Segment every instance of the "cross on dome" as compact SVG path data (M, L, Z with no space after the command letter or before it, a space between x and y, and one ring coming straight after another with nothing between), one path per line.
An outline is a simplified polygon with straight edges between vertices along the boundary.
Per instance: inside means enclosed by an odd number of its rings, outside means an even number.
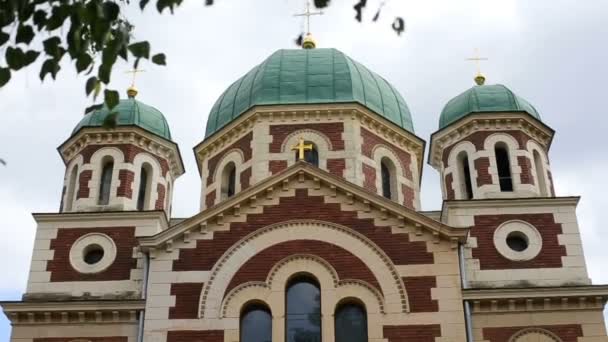
M477 72L477 73L474 79L477 85L483 85L485 82L485 76L481 73L480 64L481 61L486 61L489 59L486 57L480 57L479 49L476 48L474 51L475 52L473 57L470 57L466 59L466 60L474 62L476 66Z
M132 74L132 79L131 84L128 88L127 90L127 94L129 98L134 98L137 94L138 92L135 86L135 82L137 74L140 73L145 72L145 70L139 69L135 67L131 70L124 72L128 74Z
M306 4L306 10L302 13L294 14L294 17L305 17L306 27L305 25L306 33L301 46L305 49L311 49L316 47L316 44L310 32L310 17L316 15L321 15L325 14L321 11L311 11L311 5L309 0L308 0Z

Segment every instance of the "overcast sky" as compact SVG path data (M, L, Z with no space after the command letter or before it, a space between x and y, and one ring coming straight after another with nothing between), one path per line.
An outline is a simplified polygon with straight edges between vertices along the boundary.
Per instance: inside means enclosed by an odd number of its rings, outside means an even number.
M427 141L437 127L439 113L447 101L473 85L474 65L464 60L477 48L490 60L481 65L489 84L502 83L535 105L545 123L557 131L550 153L552 170L558 195L581 195L582 199L578 208L578 216L590 276L595 284L607 283L608 231L602 224L602 211L608 209L608 184L604 175L608 167L606 144L608 59L608 1L545 0L526 1L490 0L388 0L378 24L369 23L378 2L370 0L363 25L353 21L352 0L333 1L325 16L312 18L312 30L319 47L334 47L386 78L402 93L411 110L417 135ZM212 8L203 6L204 0L189 0L173 15L158 15L152 2L143 14L136 9L137 0L131 3L130 18L136 26L136 39L151 41L154 52L166 52L168 64L165 68L145 63L146 72L138 78L139 100L159 108L168 119L174 140L180 145L187 173L176 182L173 205L175 217L195 215L199 206L200 181L191 148L202 140L208 112L218 96L233 82L277 49L294 48L293 40L302 29L302 21L291 15L303 9L304 0L261 1L257 0L218 0ZM66 139L92 100L84 97L84 76L77 76L69 63L65 63L57 81L40 84L37 65L15 75L8 86L0 90L0 158L6 159L7 167L0 166L0 275L0 300L19 299L25 288L35 230L31 212L57 212L65 168L55 148ZM440 209L441 199L438 172L425 164L421 194L423 210ZM112 86L122 91L129 85L128 64L115 67ZM400 38L389 28L394 15L404 16L408 31ZM8 322L0 315L0 340L8 340Z

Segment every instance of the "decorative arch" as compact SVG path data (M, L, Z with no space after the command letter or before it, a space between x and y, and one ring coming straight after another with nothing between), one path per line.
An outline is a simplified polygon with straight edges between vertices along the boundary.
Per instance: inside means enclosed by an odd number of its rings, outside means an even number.
M82 155L79 155L71 161L66 169L64 184L65 188L65 194L63 200L63 210L68 212L73 211L73 207L76 201L79 188L79 176L83 169L83 159Z
M526 147L528 152L531 154L533 173L536 179L535 183L539 191L539 195L549 196L552 194L551 181L549 177L549 163L546 151L535 141L531 139L528 142ZM539 177L543 177L542 179L538 179ZM544 189L542 188L544 182ZM538 157L541 160L537 160Z
M507 342L563 342L558 336L551 332L545 329L539 328L525 328L515 333Z
M144 210L153 209L158 196L156 189L156 185L159 179L164 176L161 173L161 166L157 159L146 153L138 153L133 160L135 179L133 186L134 194L135 194L134 199L139 202L139 190L141 185L142 175L142 169L147 166L148 170L147 175L146 196L144 204Z
M464 152L468 159L469 173L472 193L471 196L474 197L478 186L477 181L478 172L475 168L474 162L476 158L476 153L477 153L475 145L469 141L462 141L455 145L450 152L448 159L448 164L446 167L444 177L449 173L453 173L452 189L457 199L462 199L465 197L463 187L466 185L461 183L465 180L464 170L460 167L461 162L460 158Z
M94 152L90 159L90 164L92 168L92 178L94 186L91 185L90 198L97 200L99 197L99 189L100 191L99 183L103 167L104 160L108 158L112 158L114 163L113 168L110 192L110 204L114 193L115 195L119 186L119 165L124 163L125 161L124 153L119 149L115 147L103 147Z
M395 166L397 175L404 177L406 174L405 167L402 162L402 161L394 151L393 149L383 144L376 144L372 150L372 155L376 165L380 165L381 158L387 158L391 160Z
M291 147L296 145L299 141L299 137L303 137L305 141L312 143L316 148L318 155L318 167L322 169L327 169L328 152L334 150L330 140L326 135L319 131L311 129L300 129L289 134L284 140L281 146L281 153L288 166L292 165L296 162Z
M199 317L219 317L221 313L220 303L215 303L211 298L222 298L232 278L247 260L254 254L276 244L290 240L302 239L323 241L340 247L359 257L364 263L376 265L381 264L385 267L376 267L371 270L374 275L380 282L380 286L383 293L391 294L397 297L387 302L385 310L389 312L408 312L409 308L406 290L398 271L384 251L369 239L357 232L347 227L323 221L310 220L308 221L289 221L271 225L254 231L237 242L222 255L210 271L209 281L204 284L200 298L200 304ZM259 288L264 284L248 285L248 287ZM354 286L360 286L360 283L348 282ZM244 284L234 289L231 293L243 287ZM271 308L275 313L280 314L275 309Z
M234 182L234 193L240 192L241 188L240 177L238 176L242 172L244 160L244 155L242 150L237 148L233 148L225 153L222 157L218 162L215 168L213 176L213 181L216 185L215 187L216 195L215 193L216 202L224 199L222 196L222 176L224 173L227 166L234 165L234 171L235 175Z

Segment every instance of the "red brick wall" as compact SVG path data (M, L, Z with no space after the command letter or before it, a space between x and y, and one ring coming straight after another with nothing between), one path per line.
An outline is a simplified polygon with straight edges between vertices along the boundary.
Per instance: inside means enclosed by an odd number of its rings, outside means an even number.
M133 163L135 156L141 153L145 153L150 156L156 159L160 163L161 167L161 174L164 178L169 169L169 165L167 160L150 153L143 149L137 146L130 144L106 144L102 145L90 145L84 148L80 153L83 156L84 164L90 163L91 156L100 149L108 147L112 147L121 150L124 155L125 162L129 163Z
M250 167L241 172L240 176L241 190L243 190L247 189L250 185L251 178L252 174L252 168Z
M272 224L289 220L303 220L312 218L344 225L367 237L383 249L393 263L398 265L417 264L434 264L433 254L427 251L426 241L409 241L409 234L393 234L390 227L382 226L374 226L374 219L359 219L356 211L343 211L339 203L324 203L323 196L309 196L307 189L297 189L294 197L281 197L278 205L265 207L261 214L249 214L245 222L231 222L229 231L216 231L213 235L213 239L196 241L196 248L180 250L180 256L173 264L173 271L210 270L225 251L246 235L256 230Z
M493 184L492 177L490 173L489 174L490 161L488 157L481 157L474 160L474 166L477 173L477 186L480 187L483 185Z
M169 309L169 319L196 319L198 315L200 294L204 283L173 283L171 285L170 294L175 296L175 305Z
M93 342L127 342L129 337L108 336L110 337L71 337L39 338L34 338L33 341L36 342L71 342L77 340L81 340Z
M117 197L125 197L131 199L133 194L132 186L135 177L134 172L128 170L120 169L118 177L120 183L117 189Z
M330 173L339 177L344 177L344 171L346 167L345 164L345 159L341 158L337 158L335 159L327 159L327 168Z
M214 189L213 191L209 193L206 195L205 200L206 208L208 208L212 207L215 203L216 196L216 192Z
M414 190L410 187L404 184L401 185L402 189L402 193L404 198L403 205L411 209L414 209L415 195Z
M558 235L562 233L562 229L561 224L555 223L553 214L549 213L542 214L515 214L493 215L479 215L474 217L475 224L470 231L471 236L477 238L477 248L473 248L472 252L473 258L479 259L481 270L511 269L532 268L555 268L562 267L562 262L561 257L566 255L566 247L558 244ZM542 248L539 254L535 258L525 261L512 261L502 256L494 246L493 237L495 230L503 223L510 220L521 220L529 223L534 226L540 232L542 239Z
M220 330L197 331L191 330L186 330L184 331L169 331L167 335L167 342L224 342L224 331Z
M529 184L533 185L535 184L534 177L532 174L531 162L530 159L524 156L517 156L518 164L520 166L521 170L520 178L521 180L521 184Z
M131 270L136 268L136 259L132 258L133 249L137 244L137 240L135 237L135 227L111 227L106 228L60 228L57 233L57 237L50 242L50 247L54 252L54 258L47 263L47 271L51 272L50 282L76 281L99 281L126 280L130 279L130 274ZM117 253L116 258L112 265L105 270L101 272L93 274L82 274L72 268L69 258L69 252L74 242L83 235L96 232L105 234L112 238L117 248Z
M89 183L92 177L92 170L85 170L80 172L79 180L79 184L77 196L77 199L84 198L88 198L90 194Z
M398 326L383 326L383 332L384 338L391 342L407 342L411 341L420 342L434 342L436 337L441 337L441 327L437 323L432 325L420 325Z
M213 183L217 165L227 152L233 149L239 149L243 153L244 163L251 159L252 154L251 141L254 133L250 132L245 135L222 151L218 153L208 160L208 168L207 185Z
M317 131L325 136L330 140L332 149L334 151L344 150L344 143L342 136L344 129L343 123L328 123L284 125L270 125L270 135L273 137L272 142L269 146L269 153L282 153L281 148L286 138L295 131L307 129Z
M273 175L278 173L287 168L287 161L283 160L270 160L269 163L269 169L272 174Z
M401 164L404 171L404 175L408 180L413 180L411 168L411 155L402 149L379 137L375 134L365 129L366 128L361 128L361 136L363 140L362 145L362 154L372 159L373 159L372 152L375 147L380 144L386 146L394 152L400 160Z
M237 272L232 279L227 288L225 295L236 286L249 281L265 281L272 267L285 258L296 253L313 255L317 256L331 264L338 274L340 280L349 279L353 279L362 280L373 286L382 294L382 290L376 278L366 264L362 262L359 258L341 247L326 242L311 240L293 240L276 244L260 252L248 260Z
M446 175L445 179L446 195L448 200L452 200L455 199L455 189L454 191L453 186L454 178L453 173L450 173Z
M163 210L164 208L165 194L166 196L165 186L161 184L157 184L157 200L156 200L154 208L157 210Z
M419 276L415 277L402 277L406 290L411 312L439 312L438 301L431 298L431 289L436 287L436 276Z
M577 324L571 324L569 325L559 325L537 326L502 327L492 328L483 328L482 331L484 340L491 342L509 342L509 339L520 330L528 328L542 328L556 335L564 342L577 342L579 337L583 336L581 325Z
M370 191L374 193L377 193L376 182L376 170L375 168L364 163L362 165L362 169L364 177L363 187Z

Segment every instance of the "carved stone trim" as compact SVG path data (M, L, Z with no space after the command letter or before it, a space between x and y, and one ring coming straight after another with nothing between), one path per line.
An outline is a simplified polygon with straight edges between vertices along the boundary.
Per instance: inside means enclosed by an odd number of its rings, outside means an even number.
M518 339L528 334L539 334L544 335L556 342L560 342L562 341L558 336L551 332L545 329L539 328L525 328L515 333L509 340L509 342L517 342Z

